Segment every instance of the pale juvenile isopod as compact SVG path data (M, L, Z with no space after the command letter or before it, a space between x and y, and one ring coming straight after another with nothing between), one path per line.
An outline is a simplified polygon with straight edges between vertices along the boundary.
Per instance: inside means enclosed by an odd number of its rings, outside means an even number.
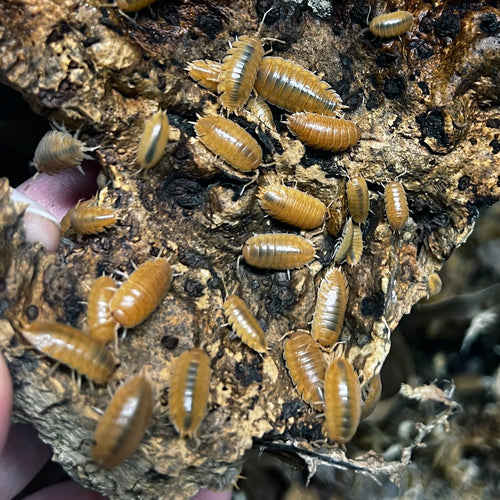
M244 129L232 121L221 116L206 116L199 118L195 125L195 129L198 136L201 141L210 151L219 156L234 168L243 172L247 172L257 169L262 162L262 150L256 140Z
M348 289L346 281L341 270L331 266L325 275L319 287L316 305L313 317L311 332L312 337L324 347L329 347L336 343L340 335L344 320L348 296Z
M359 425L361 410L361 396L359 379L352 366L345 358L339 358L331 362L326 372L325 381L325 430L328 437L332 440L341 443L347 443L354 435Z
M362 399L361 415L360 418L362 420L368 417L374 410L376 406L380 399L382 389L380 373L376 375L374 375L367 385L367 386L363 392L366 395Z
M290 269L302 267L313 260L315 253L314 245L308 240L300 236L291 234L262 234L251 237L245 242L242 253L245 260L248 264L258 268L271 269Z
M307 331L301 330L297 330L287 340L284 345L283 355L291 378L303 400L321 412L324 407L324 381L326 369L326 364L322 353L318 345L312 338Z
M430 297L436 295L441 291L442 287L442 281L438 273L434 272L428 276L428 280L427 284L428 288L428 297Z
M243 107L253 89L258 69L262 60L264 52L260 38L255 35L243 35L233 43L223 60L219 76L219 82L217 91L221 94L220 99L222 106L230 111L237 111Z
M264 57L261 62L255 82L255 88L260 97L272 104L291 112L306 111L328 115L335 114L343 107L341 99L328 83L322 80L316 75L298 64L280 57Z
M153 410L154 402L153 388L149 380L141 373L131 378L118 388L106 410L99 422L94 435L94 443L91 449L91 454L96 463L103 469L111 469L130 456L137 448L143 437Z
M352 236L351 245L347 254L347 261L350 266L353 266L358 264L361 258L363 251L363 244L362 233L359 225L353 223L353 229Z
M410 12L404 11L397 11L390 13L381 15L376 17L370 22L369 29L375 36L382 38L388 38L400 35L407 31L411 27L413 20L413 16Z
M24 324L18 327L21 334L34 348L53 359L68 366L97 383L106 383L115 369L115 360L104 344L81 331L68 325L52 322L34 322L29 324Z
M407 221L409 216L409 212L406 194L404 188L401 183L394 181L387 184L384 192L385 208L389 224L394 231L398 231L403 228Z
M93 159L84 152L96 149L86 147L84 143L77 138L78 133L74 136L65 131L55 130L51 130L45 134L39 143L35 151L32 163L38 172L42 172L51 175L63 170L76 167L81 167L81 164L84 159Z
M90 336L104 343L108 343L115 339L118 327L119 326L111 314L110 303L116 290L116 285L113 279L108 276L101 276L95 282L91 288L88 298L87 313L87 326Z
M163 155L169 138L170 128L168 118L164 111L158 111L146 122L144 130L140 140L137 152L137 162L142 170L148 170L157 164Z
M223 305L224 311L229 323L231 324L235 333L241 338L241 341L257 352L264 353L267 351L267 341L263 331L258 321L241 298L235 295L229 295L226 299Z
M215 61L209 60L196 60L188 63L186 69L188 72L190 77L200 85L216 93L218 86L218 82L221 64Z
M349 213L356 224L362 224L367 218L370 206L369 197L369 193L366 181L361 175L353 175L346 184L346 189Z
M140 10L150 5L157 0L116 0L116 6L124 12L135 12Z
M282 222L304 229L312 229L321 225L324 221L327 209L324 203L318 199L297 189L278 184L272 184L274 185L262 186L257 193L261 207L271 216Z
M116 223L117 217L114 209L99 206L94 198L83 201L79 201L76 206L71 209L61 222L61 231L63 232L70 227L76 232L82 234L95 234L103 231Z
M168 400L169 414L171 420L181 437L187 436L193 438L200 425L207 409L211 373L209 357L201 348L194 348L184 352L176 359L172 372Z
M351 247L353 232L353 225L352 218L349 218L345 224L343 228L341 236L339 241L336 246L334 257L334 263L339 264L345 260L349 251Z
M286 122L289 129L300 141L309 146L317 149L334 152L347 150L358 142L361 136L361 131L358 125L351 121L307 112L291 114Z
M250 112L258 118L260 122L266 126L273 131L276 132L276 127L274 122L274 118L271 110L267 103L259 96L250 96L247 102L246 106Z
M129 328L137 325L144 321L157 307L165 296L170 286L172 278L172 270L168 261L163 258L158 258L146 262L139 266L129 277L114 294L110 304L110 308L113 316L116 321L125 328Z

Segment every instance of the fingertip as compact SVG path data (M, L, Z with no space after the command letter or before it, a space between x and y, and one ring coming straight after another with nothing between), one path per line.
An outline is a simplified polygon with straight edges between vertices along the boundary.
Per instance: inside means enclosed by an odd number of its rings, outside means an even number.
M4 358L0 353L0 456L4 449L10 424L10 418L12 406L12 384L10 374Z
M24 500L49 500L60 499L83 500L105 500L107 498L98 493L88 489L73 481L70 480L62 482L50 486L31 494L31 495L24 497Z
M232 496L232 488L218 492L211 491L206 489L201 489L197 494L193 496L191 500L230 500Z

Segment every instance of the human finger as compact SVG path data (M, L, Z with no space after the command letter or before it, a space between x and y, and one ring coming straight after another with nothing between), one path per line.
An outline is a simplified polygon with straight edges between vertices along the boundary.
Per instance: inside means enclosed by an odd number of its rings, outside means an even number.
M5 360L0 353L0 457L1 455L7 440L8 431L10 426L10 418L12 406L12 384L10 375Z

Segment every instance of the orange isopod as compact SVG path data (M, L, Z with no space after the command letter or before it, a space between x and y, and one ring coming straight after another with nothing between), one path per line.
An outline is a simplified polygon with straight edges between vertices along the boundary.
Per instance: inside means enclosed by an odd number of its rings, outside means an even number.
M287 340L284 345L283 354L288 371L299 393L304 401L320 411L324 410L324 381L326 369L326 364L322 353L318 345L312 338L306 330L297 330Z
M346 184L346 189L349 213L356 224L362 224L367 218L370 206L369 197L369 193L366 181L361 175L353 175Z
M209 357L201 348L193 348L184 352L176 359L172 372L168 401L170 418L181 437L187 436L193 438L202 421L206 411L208 400L211 371Z
M116 290L116 285L113 279L108 276L101 276L96 280L91 289L88 297L87 316L87 326L91 337L105 343L110 342L115 339L118 327L119 326L111 314L110 303Z
M95 234L103 231L116 223L117 217L114 209L104 207L96 205L96 200L93 198L83 201L79 201L76 206L70 210L61 223L61 230L64 231L69 226L76 232L82 234Z
M341 443L347 443L354 435L359 425L361 410L361 397L360 386L358 377L349 361L343 358L340 358L332 361L327 370L325 380L325 428L327 436L332 440Z
M334 152L347 150L358 142L361 136L361 131L358 125L351 121L307 112L291 114L286 122L289 129L300 141L309 146L317 149Z
M261 122L263 124L276 133L276 127L274 122L274 118L271 110L267 103L259 96L250 96L247 102L246 106L250 112L258 118Z
M75 167L81 168L81 164L84 159L92 159L92 157L86 154L85 151L93 151L95 148L86 147L84 143L77 138L78 134L74 136L64 130L51 130L44 135L40 141L35 151L32 163L38 172L42 172L51 175L63 170Z
M324 221L326 213L326 207L324 203L312 196L297 189L278 184L262 186L257 193L261 207L271 216L285 223L304 229L312 229L321 225Z
M154 396L152 384L142 373L131 378L118 388L107 409L100 420L94 435L94 443L91 449L91 454L96 463L102 468L107 470L113 468L131 455L137 448L144 435L147 425L151 416L154 404Z
M170 286L172 278L172 271L169 262L163 258L158 258L146 262L139 266L120 287L116 292L113 297L110 304L111 311L114 318L119 324L126 328L130 328L139 324L145 320L156 308L165 296Z
M341 98L331 87L328 83L322 80L316 75L298 64L280 57L264 57L261 62L255 82L255 88L260 97L272 104L291 112L308 111L327 115L336 114L342 106Z
M315 310L313 317L311 332L312 337L324 347L329 347L336 343L340 335L344 320L348 297L348 287L344 276L341 270L332 266L327 272L324 277L319 288Z
M370 22L369 29L375 36L382 38L388 38L400 35L407 31L411 27L413 20L413 16L410 12L404 11L397 11L390 13L381 15L376 17Z
M189 63L185 69L188 71L190 77L200 85L214 92L217 92L219 75L221 68L221 64L215 61L209 60L196 60Z
M41 322L37 321L29 324L20 325L19 330L24 338L39 351L57 361L68 366L89 379L99 383L106 383L115 369L115 360L104 344L81 331L68 325L54 322Z
M306 239L300 236L291 234L262 234L251 237L245 242L242 253L245 260L248 264L258 268L273 269L290 269L302 267L313 260L315 253L315 249L313 243Z
M374 410L376 406L380 399L382 387L380 374L377 374L371 379L367 385L366 395L362 401L361 414L360 419L362 420L368 417Z
M257 168L262 162L262 150L256 140L244 129L232 121L221 116L206 116L199 118L195 125L195 129L199 138L206 147L215 154L219 156L234 168L243 172L248 172Z
M137 152L137 162L142 170L148 170L155 166L160 160L164 153L169 138L170 126L166 112L160 110L153 115L150 119L146 121L144 130L140 140Z
M241 109L247 100L253 88L258 70L263 57L264 52L260 38L255 35L243 35L233 43L223 60L219 76L219 82L217 91L221 94L220 99L222 106L230 111L237 111Z
M353 232L353 225L352 218L349 218L345 224L342 233L340 240L336 246L334 257L334 263L339 264L345 260L350 249L351 248Z
M241 341L257 352L264 353L267 351L267 341L263 331L258 321L241 298L235 295L229 295L226 299L223 305L225 313L236 334L243 340Z
M389 224L394 231L398 231L403 228L407 221L409 216L409 212L406 194L403 185L396 181L394 181L387 184L384 194L386 212Z
M350 266L353 266L358 264L361 258L363 251L363 244L362 233L359 225L353 223L353 229L352 236L351 245L347 254L347 261Z
M135 12L140 10L150 5L157 0L116 0L116 6L121 10L125 12Z

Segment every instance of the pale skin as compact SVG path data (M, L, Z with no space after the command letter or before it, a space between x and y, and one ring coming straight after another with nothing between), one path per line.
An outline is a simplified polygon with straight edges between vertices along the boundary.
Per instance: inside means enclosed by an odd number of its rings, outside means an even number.
M76 169L63 171L55 175L39 174L20 185L15 191L27 196L49 211L45 213L39 206L28 209L24 219L27 241L39 241L51 252L56 252L60 241L60 232L57 224L79 199L88 199L97 191L96 179L99 172L99 166L94 162L83 162L84 176ZM52 455L51 448L40 441L34 428L28 425L12 424L10 420L12 408L12 382L5 360L0 354L0 484L2 488L0 498L11 498L23 490L50 459ZM59 498L71 498L71 500L97 500L106 498L96 492L90 490L71 480L67 480L44 488L24 497L25 500L51 500ZM191 500L230 500L231 490L216 492L201 489ZM18 200L24 203L30 201L23 198Z

